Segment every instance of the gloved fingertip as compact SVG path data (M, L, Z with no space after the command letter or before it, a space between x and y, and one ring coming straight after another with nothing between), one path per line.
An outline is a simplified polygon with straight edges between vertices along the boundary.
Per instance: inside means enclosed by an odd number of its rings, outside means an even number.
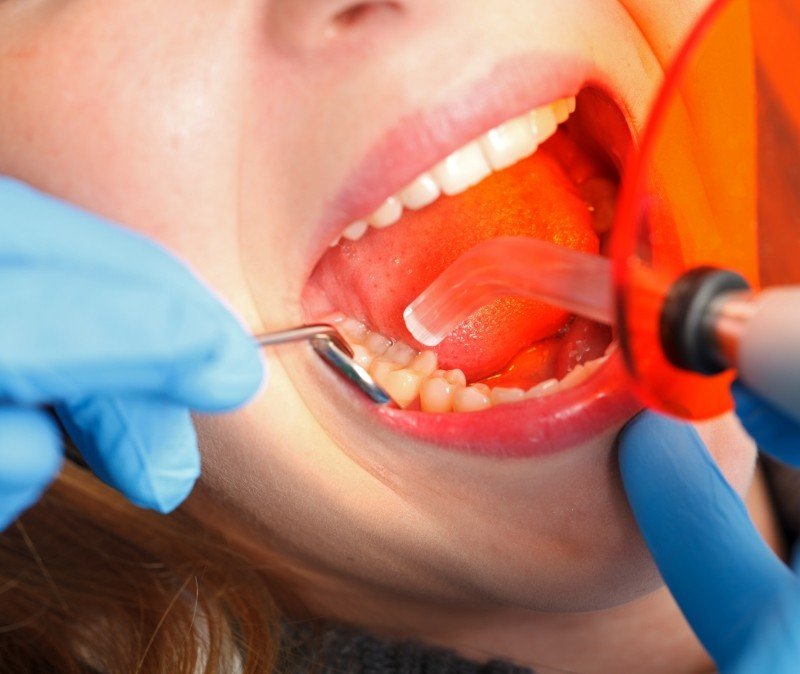
M111 486L117 489L136 505L160 512L170 512L187 497L200 473L200 457L196 434L188 408L151 398L109 396L104 398L93 398L59 408L59 415L91 468Z
M269 373L267 361L260 349L252 344L248 337L248 342L236 351L229 352L225 364L228 369L229 376L223 379L217 392L222 409L230 409L238 407L252 399L266 382Z
M0 487L5 491L25 490L31 488L42 490L48 485L59 471L63 461L61 433L55 421L45 412L32 408L22 408L0 407L0 436L2 443L0 450Z
M674 419L659 413L647 410L641 413L632 419L622 430L620 436L620 455L626 457L634 451L658 452L672 447L690 445L705 448L696 431L691 425Z
M0 530L5 529L24 511L36 503L58 473L63 462L61 435L56 423L46 412L32 408L0 407L0 438L2 442L0 449Z
M141 489L126 489L126 496L136 505L163 514L170 513L182 504L193 490L200 473L199 464L196 471L187 470L177 472L173 475L163 474L152 476L147 484Z
M250 337L244 343L239 335L233 335L219 349L213 363L208 367L197 370L192 377L185 380L183 398L194 401L193 409L202 412L218 412L229 411L242 406L255 397L268 378L268 362Z
M734 400L736 411L740 416L745 416L749 414L755 409L764 404L749 389L737 380L731 386L731 393Z

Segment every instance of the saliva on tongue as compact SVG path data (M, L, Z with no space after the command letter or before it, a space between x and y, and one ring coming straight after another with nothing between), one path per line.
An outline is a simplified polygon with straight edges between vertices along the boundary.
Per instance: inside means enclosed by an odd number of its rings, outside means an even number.
M357 242L345 242L323 256L312 279L323 288L332 304L345 313L364 321L371 329L420 349L428 348L417 342L406 329L402 310L460 255L482 241L501 236L528 236L585 252L598 253L599 242L588 206L559 162L542 147L535 154L509 168L493 174L465 192L452 197L443 196L420 211L406 211L399 223L382 230L374 230ZM601 356L610 339L608 329L585 319L573 318L564 310L532 300L507 297L479 309L435 348L441 369L461 368L470 382L488 380L492 385L527 388L550 377L562 378L577 363Z

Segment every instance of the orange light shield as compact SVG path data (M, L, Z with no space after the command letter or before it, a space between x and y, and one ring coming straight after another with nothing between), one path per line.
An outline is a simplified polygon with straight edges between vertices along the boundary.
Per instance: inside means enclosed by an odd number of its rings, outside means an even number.
M709 418L732 408L729 386L733 372L710 377L693 374L672 366L661 351L659 329L660 312L668 289L685 270L706 264L739 272L755 287L800 281L800 133L800 88L796 83L800 66L800 2L792 0L717 0L703 17L669 72L646 129L640 150L625 177L612 243L615 293L620 342L638 394L649 407L690 419Z

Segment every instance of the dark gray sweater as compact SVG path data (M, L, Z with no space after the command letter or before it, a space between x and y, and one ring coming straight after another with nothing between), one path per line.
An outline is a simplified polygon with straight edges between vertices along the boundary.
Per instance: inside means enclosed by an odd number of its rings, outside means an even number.
M277 671L282 674L533 674L531 670L498 661L481 663L465 660L451 651L412 642L394 642L380 639L361 631L341 626L330 626L314 629L306 625L296 625L286 624L284 634L285 641L282 659Z

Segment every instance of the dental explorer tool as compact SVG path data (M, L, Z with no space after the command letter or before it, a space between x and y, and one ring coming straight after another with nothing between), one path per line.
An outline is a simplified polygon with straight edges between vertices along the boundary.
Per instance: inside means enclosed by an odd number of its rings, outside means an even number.
M254 339L260 347L273 346L300 341L308 341L319 356L342 376L366 395L370 400L380 405L394 405L393 401L383 388L377 384L366 369L353 360L354 352L335 327L329 324L311 324L274 332L255 335Z

